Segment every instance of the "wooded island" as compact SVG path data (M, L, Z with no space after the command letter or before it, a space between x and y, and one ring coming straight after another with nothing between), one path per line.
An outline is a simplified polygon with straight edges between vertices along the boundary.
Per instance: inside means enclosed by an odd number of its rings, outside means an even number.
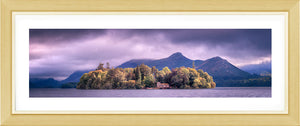
M100 63L98 67L95 71L90 71L89 73L85 73L80 79L80 81L77 85L76 89L154 89L161 88L160 85L164 87L176 89L186 89L209 88L215 88L216 84L213 80L212 76L200 69L196 70L195 68L183 67L172 69L172 72L168 67L164 67L160 72L154 65L152 68L144 64L139 65L135 68L110 68L108 62L105 69L104 64Z

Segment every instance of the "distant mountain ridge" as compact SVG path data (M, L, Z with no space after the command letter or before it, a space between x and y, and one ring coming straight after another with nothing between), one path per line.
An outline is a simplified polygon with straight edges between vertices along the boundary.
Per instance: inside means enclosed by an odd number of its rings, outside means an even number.
M206 72L207 72L215 78L213 79L243 79L251 77L252 75L247 72L244 71L233 65L226 60L221 58L217 56L206 60L201 64L198 66L196 66L196 69L201 69Z
M218 79L222 79L235 78L233 79L241 78L241 79L250 77L252 75L238 68L230 63L226 60L221 58L222 57L215 57L202 61L204 60L193 60L189 59L179 52L177 52L166 58L156 60L144 59L137 59L128 61L124 63L117 67L120 68L135 67L143 63L149 66L150 67L154 66L158 69L160 70L164 68L165 67L172 69L183 66L192 68L194 63L196 69L201 69L206 72L207 72L215 78Z
M58 81L52 78L30 78L29 80L30 88L61 88L62 84L73 82L79 82L81 77L84 73L87 73L92 70L80 70L78 71L73 72L70 76L63 80L62 81Z
M158 59L159 60L145 59L136 59L128 61L116 67L118 68L135 67L138 65L142 64L142 63L149 66L150 67L154 66L158 69L161 70L166 66L170 68L170 69L183 66L188 67L192 67L193 61L194 60L191 60L182 55L182 53L178 52L177 52L166 58ZM200 60L196 60L195 62L195 66L199 65L204 61Z
M84 73L88 73L89 71L93 71L91 70L78 70L80 71L76 71L72 73L69 77L59 82L62 83L77 82L79 82L81 77Z

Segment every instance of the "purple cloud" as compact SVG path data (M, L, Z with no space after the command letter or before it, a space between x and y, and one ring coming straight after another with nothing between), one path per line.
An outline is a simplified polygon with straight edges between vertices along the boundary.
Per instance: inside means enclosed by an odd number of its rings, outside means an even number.
M76 70L80 70L93 69L97 66L99 62L109 62L113 66L117 66L131 59L149 58L154 59L158 59L167 57L175 52L181 52L187 57L191 59L199 59L204 60L216 56L220 56L227 59L230 62L236 65L242 65L267 61L271 60L271 29L30 29L30 75L33 77L52 77L58 79L63 79Z

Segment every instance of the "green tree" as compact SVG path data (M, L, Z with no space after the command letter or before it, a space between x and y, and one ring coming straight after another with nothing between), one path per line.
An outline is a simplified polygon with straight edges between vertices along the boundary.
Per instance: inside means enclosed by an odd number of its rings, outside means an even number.
M195 62L193 60L193 64L192 65L194 70L195 68Z
M169 83L170 79L170 76L171 72L169 68L168 67L164 67L162 70L163 76L163 82L168 83Z
M191 87L194 82L194 80L200 77L200 75L196 70L192 68L188 68L189 72L189 80L190 84L189 84Z
M88 75L88 73L85 73L85 75L84 73L80 79L80 82L78 83L76 88L81 89L85 89L89 78Z
M142 78L140 68L138 65L135 70L135 74L136 84L136 88L138 89L143 88L142 83Z
M151 72L155 75L158 71L158 70L154 65L151 69Z
M171 78L170 82L169 82L171 86L175 87L176 88L183 88L187 86L189 86L190 80L188 79L190 79L189 75L189 71L188 69L184 67L179 67L181 68L175 69L173 70L171 76L172 74Z
M197 71L200 75L202 78L204 75L204 71L201 69L197 70Z
M161 70L166 74L170 74L171 72L169 68L168 67L165 67Z
M203 85L201 82L200 78L196 78L195 80L194 78L192 85L191 84L192 88L200 88L201 86L202 85Z
M141 78L142 82L143 81L145 76L147 76L151 74L151 68L144 64L141 64L140 66Z
M121 82L121 89L135 89L135 80L128 80L130 81L125 81Z
M137 81L140 81L141 81L141 77L142 79L141 74L140 67L138 65L135 69L135 77ZM137 82L137 83L138 83L139 82Z
M156 75L156 78L157 82L163 82L164 84L164 80L165 74L163 71L158 71Z
M153 75L151 74L150 74L146 76L144 80L145 87L151 87L149 88L154 87L155 87L155 80Z
M115 89L119 88L120 87L120 83L123 81L126 81L125 75L124 71L123 73L121 68L117 68L115 69L110 69L108 72L107 76L107 80L112 84L112 88Z

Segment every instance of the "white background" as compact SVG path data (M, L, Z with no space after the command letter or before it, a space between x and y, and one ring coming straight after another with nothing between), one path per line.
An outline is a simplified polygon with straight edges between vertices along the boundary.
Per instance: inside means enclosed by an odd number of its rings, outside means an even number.
M31 111L69 111L73 110L80 111L233 111L248 111L257 112L261 111L268 112L268 111L282 113L286 112L285 95L285 87L288 83L285 83L285 41L286 15L276 15L272 14L266 15L247 15L243 14L239 15L27 15L15 14L13 18L15 19L14 29L15 33L14 40L15 38L14 51L15 65L14 72L15 90L13 95L15 99L14 112ZM87 28L95 29L124 28L133 29L146 28L150 29L161 28L167 28L178 29L176 28L195 29L211 28L220 29L272 29L272 98L29 98L29 28L49 29L54 28L64 29L66 28L89 29Z

